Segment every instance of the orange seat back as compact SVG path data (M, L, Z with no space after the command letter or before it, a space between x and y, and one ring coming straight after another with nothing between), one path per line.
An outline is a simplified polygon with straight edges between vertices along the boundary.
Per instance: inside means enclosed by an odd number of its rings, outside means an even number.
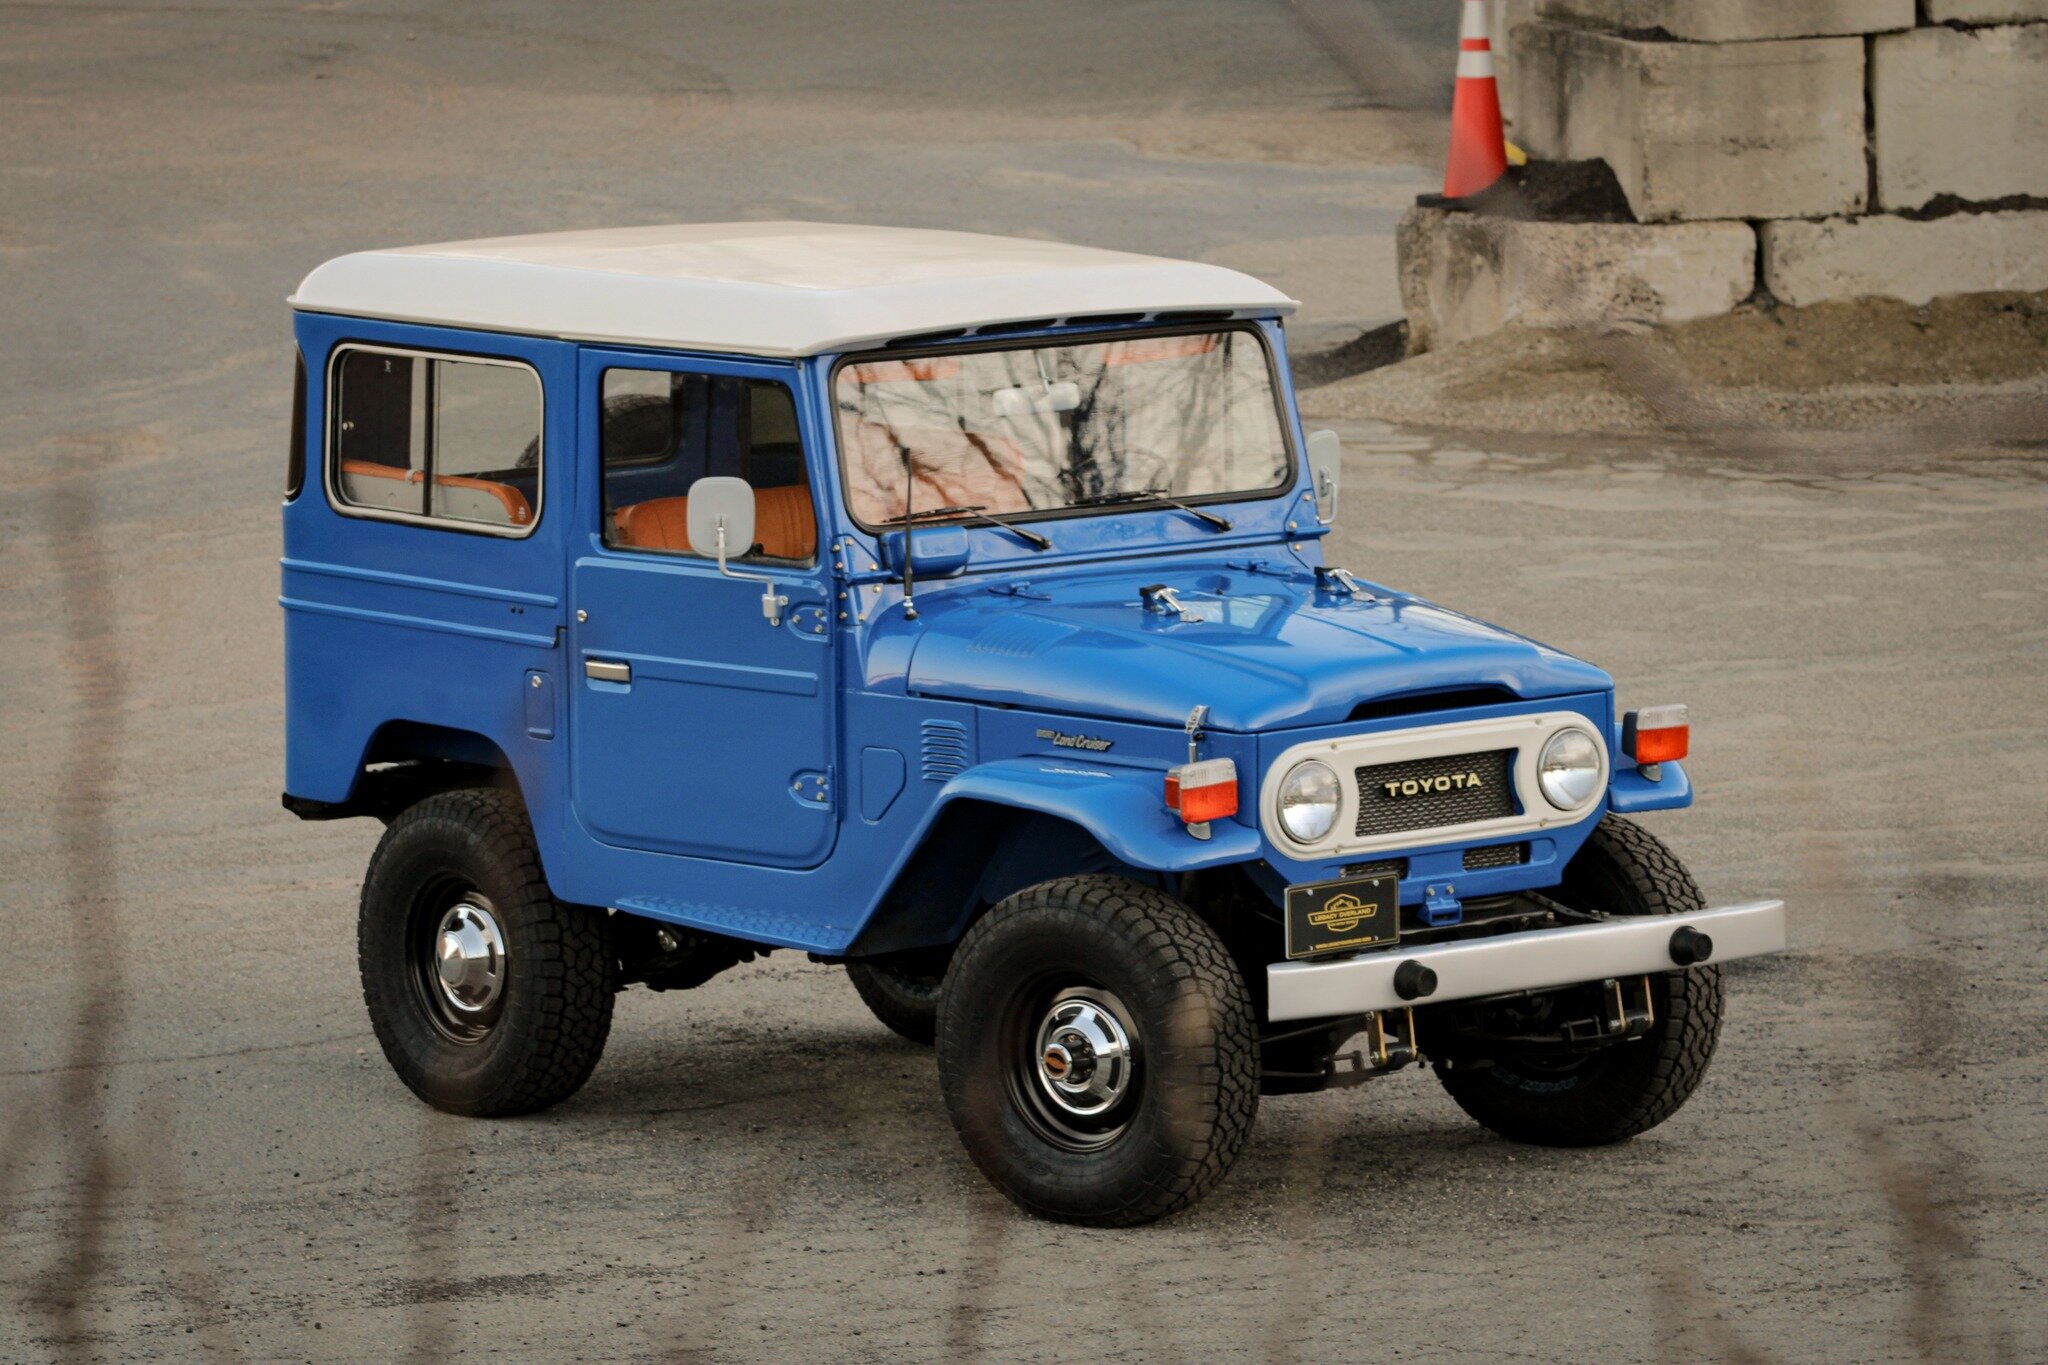
M531 523L531 504L522 492L506 484L459 475L437 475L433 481L436 488L471 490L495 502L504 511L506 524L523 527ZM422 471L402 469L369 461L349 460L341 464L340 471L347 478L375 478L401 481L408 484L418 484L422 478Z
M807 485L797 484L756 489L756 540L766 557L793 560L810 560L816 551L816 525ZM689 553L687 496L650 499L614 511L615 543L628 547Z

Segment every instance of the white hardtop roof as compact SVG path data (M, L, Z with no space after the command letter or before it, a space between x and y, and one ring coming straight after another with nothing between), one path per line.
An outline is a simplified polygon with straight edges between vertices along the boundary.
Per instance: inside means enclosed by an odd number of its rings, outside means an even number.
M1239 316L1287 314L1295 302L1257 279L1217 266L1043 241L960 232L792 222L658 226L539 234L370 251L338 257L311 272L290 302L302 310L582 340L771 356L808 356L913 335L1036 319L1085 319L1088 315L1227 310Z

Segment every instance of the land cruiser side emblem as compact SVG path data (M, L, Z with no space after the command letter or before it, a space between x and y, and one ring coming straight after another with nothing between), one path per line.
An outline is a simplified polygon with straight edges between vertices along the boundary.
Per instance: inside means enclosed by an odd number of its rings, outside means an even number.
M1040 728L1035 731L1037 739L1048 741L1057 747L1075 748L1091 752L1102 752L1112 748L1114 741L1080 734L1069 734L1049 728Z
M1476 789L1485 785L1482 778L1477 772L1466 772L1381 783L1385 795L1390 798L1401 798L1467 789Z

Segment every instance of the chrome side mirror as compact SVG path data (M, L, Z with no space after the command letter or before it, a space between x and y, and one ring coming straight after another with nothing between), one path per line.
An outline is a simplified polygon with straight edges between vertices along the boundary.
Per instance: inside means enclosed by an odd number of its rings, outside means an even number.
M746 555L754 545L756 505L755 491L744 479L728 476L708 476L694 481L688 493L687 522L688 536L693 553L716 560L720 573L730 578L763 584L762 613L770 626L778 626L788 599L777 592L774 580L766 576L736 572L728 566L729 555Z
M1307 451L1319 523L1326 526L1332 524L1336 518L1341 470L1342 448L1341 438L1335 431L1324 429L1308 434Z

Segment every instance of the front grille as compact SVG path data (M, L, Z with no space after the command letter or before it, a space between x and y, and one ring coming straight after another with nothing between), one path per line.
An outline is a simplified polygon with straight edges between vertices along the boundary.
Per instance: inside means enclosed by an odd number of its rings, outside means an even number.
M1528 860L1529 846L1524 842L1466 849L1463 855L1463 868L1468 871L1482 870L1524 865Z
M1404 881L1408 875L1409 861L1405 858L1396 858L1348 865L1343 867L1340 875L1346 878L1362 877L1391 876Z
M1356 768L1358 813L1356 835L1360 838L1509 817L1515 814L1512 779L1513 748L1485 752L1442 756Z

